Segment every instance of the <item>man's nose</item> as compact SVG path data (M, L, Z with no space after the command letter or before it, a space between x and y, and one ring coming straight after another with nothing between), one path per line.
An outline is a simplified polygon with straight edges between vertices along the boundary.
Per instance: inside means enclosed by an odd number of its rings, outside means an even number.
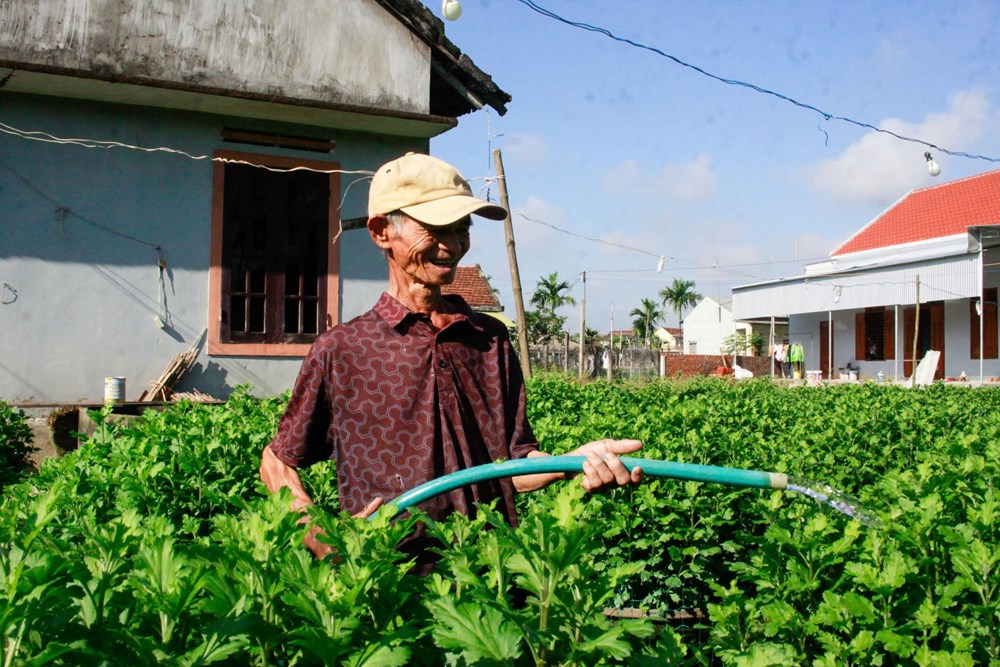
M436 235L436 239L439 244L450 249L456 249L465 245L468 241L465 235L457 230L450 230L446 229L441 231Z

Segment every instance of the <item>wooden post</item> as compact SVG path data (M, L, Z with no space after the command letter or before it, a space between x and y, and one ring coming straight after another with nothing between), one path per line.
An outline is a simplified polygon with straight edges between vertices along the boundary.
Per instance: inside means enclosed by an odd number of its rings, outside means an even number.
M512 283L517 321L517 331L523 376L529 379L532 375L527 336L525 314L513 233L507 187L502 160L501 152L498 148L493 151L502 205L507 211L507 215L504 220L504 226Z
M563 372L568 374L569 366L569 348L570 336L568 332L564 332L563 359Z

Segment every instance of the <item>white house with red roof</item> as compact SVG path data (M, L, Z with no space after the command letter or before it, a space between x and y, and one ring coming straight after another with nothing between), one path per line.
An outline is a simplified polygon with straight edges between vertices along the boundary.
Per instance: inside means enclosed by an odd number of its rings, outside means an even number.
M858 368L861 379L876 377L880 371L887 379L910 377L913 362L932 350L941 352L935 379L966 376L970 381L999 377L997 296L1000 274L995 267L1000 266L1000 170L910 192L832 251L828 260L808 266L803 275L733 288L733 317L742 320L772 316L789 316L789 341L803 344L807 369L823 370L823 378L837 377L839 369Z

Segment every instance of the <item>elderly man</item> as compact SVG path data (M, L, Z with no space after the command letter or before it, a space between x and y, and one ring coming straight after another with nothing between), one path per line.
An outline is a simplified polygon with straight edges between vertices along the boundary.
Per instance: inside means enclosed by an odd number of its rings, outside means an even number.
M385 502L427 481L455 471L500 460L542 456L526 416L525 390L521 370L505 327L493 318L473 312L461 298L441 295L441 287L454 281L457 266L470 247L471 215L502 221L506 209L474 197L466 181L453 166L427 155L409 153L380 167L370 186L368 230L372 241L385 252L389 270L388 289L370 311L319 336L305 359L276 436L262 455L261 476L268 489L291 488L296 510L312 504L296 470L328 458L336 461L340 507L354 516L367 517ZM537 489L565 476L556 472L483 482L430 499L419 508L436 521L455 511L472 515L476 504L493 502L511 524L516 524L514 494ZM581 483L590 491L641 481L641 469L627 470L616 455L637 451L642 444L635 440L603 440L581 446L573 454L586 456ZM420 529L399 548L424 560L427 543ZM331 551L310 532L305 545L320 558Z

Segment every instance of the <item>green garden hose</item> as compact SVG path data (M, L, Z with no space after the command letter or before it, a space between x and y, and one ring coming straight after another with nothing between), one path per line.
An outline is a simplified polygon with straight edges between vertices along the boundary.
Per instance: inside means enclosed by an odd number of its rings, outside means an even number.
M463 486L493 479L543 473L581 473L586 457L564 455L526 458L491 464L486 464L458 471L430 481L406 492L386 504L393 506L398 513L441 494ZM630 472L634 467L641 467L645 476L716 483L740 487L765 488L784 490L788 483L786 474L695 464L626 457L619 458Z

